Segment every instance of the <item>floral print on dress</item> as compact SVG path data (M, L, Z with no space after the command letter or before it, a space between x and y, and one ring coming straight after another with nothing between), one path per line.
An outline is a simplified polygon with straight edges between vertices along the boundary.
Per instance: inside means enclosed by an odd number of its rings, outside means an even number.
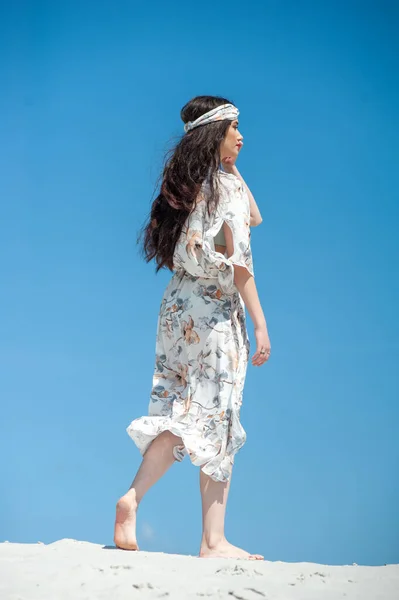
M246 434L240 422L240 410L249 355L249 341L246 326L244 303L234 283L234 264L244 267L254 275L250 242L250 217L249 200L244 186L236 176L221 171L218 177L220 199L217 209L209 215L207 210L208 184L204 183L192 213L188 217L174 252L174 273L162 297L158 319L155 363L148 415L134 420L127 428L128 433L143 454L158 435L167 429L182 439L182 445L174 447L175 460L182 460L187 454L192 463L198 466L215 481L229 481L235 455L245 442ZM224 222L231 228L235 252L229 258L215 250L214 239Z

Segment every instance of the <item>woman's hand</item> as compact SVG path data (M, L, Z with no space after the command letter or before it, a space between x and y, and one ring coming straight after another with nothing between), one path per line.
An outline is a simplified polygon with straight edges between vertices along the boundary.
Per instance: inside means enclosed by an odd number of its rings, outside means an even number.
M255 366L260 366L264 364L270 357L271 349L270 341L266 325L262 325L264 326L255 327L256 351L252 358L252 364Z

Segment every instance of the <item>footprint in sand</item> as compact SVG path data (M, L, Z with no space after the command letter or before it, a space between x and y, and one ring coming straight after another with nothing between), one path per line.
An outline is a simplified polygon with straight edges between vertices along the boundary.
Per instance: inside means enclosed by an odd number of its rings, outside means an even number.
M248 569L237 565L233 567L230 566L221 568L216 571L216 574L235 575L246 575L250 577L254 575L261 576L264 574L260 572L255 569Z

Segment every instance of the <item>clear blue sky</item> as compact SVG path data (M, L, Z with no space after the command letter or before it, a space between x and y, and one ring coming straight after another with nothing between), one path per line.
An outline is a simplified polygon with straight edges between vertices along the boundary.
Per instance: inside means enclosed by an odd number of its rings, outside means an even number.
M115 501L129 487L141 457L125 430L133 418L146 414L153 370L158 307L170 273L158 274L140 258L135 239L147 214L165 151L183 131L178 112L185 102L197 94L224 95L238 105L245 146L238 163L260 206L264 223L252 235L257 283L272 342L272 358L264 368L248 367L242 419L249 438L236 460L226 526L231 541L272 560L375 565L399 561L399 415L398 148L398 5L394 2L233 1L221 4L116 2L2 2L0 12L0 273L0 342L1 452L0 540L47 543L65 537L111 544ZM201 528L198 470L188 462L175 466L145 499L140 509L139 537L142 549L197 554Z

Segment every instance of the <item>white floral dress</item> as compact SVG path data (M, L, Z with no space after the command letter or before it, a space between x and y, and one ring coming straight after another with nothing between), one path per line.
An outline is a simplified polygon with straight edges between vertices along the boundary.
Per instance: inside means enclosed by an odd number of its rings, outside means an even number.
M229 481L235 454L245 442L246 436L239 417L249 353L249 341L246 327L244 303L234 283L234 265L245 267L253 276L253 268L250 241L250 212L248 195L241 181L233 175L220 171L218 178L220 199L217 209L208 215L206 201L209 188L204 182L195 207L186 222L174 252L174 273L164 293L159 311L155 364L148 416L135 419L126 430L143 455L154 438L167 429L182 439L183 445L174 447L174 457L181 461L187 454L194 465L200 466L215 481ZM214 239L223 226L223 222L227 223L233 233L234 254L229 258L215 250Z

